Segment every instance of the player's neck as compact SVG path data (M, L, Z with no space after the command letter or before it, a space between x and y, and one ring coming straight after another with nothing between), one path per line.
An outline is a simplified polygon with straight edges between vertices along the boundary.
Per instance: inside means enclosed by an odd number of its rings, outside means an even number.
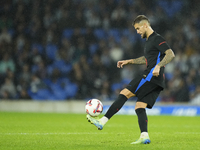
M148 40L149 37L154 31L150 26L147 31L147 36L146 40Z

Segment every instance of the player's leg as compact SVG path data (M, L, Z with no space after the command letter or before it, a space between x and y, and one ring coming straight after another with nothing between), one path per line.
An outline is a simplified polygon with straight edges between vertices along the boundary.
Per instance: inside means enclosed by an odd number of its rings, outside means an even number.
M132 93L132 92L125 88L125 89L122 90L119 95L115 102L112 104L102 119L101 119L103 124L105 124L108 120L109 119L120 110L125 103L128 99L135 96L136 95ZM104 118L107 118L105 122L104 119Z
M148 120L145 108L147 107L147 103L141 102L136 102L135 109L136 115L137 113L139 127L141 132L141 136L144 134L142 133L147 133L144 135L147 135L148 130L147 128Z
M143 97L138 99L136 103L135 110L138 117L138 122L141 132L140 138L135 142L130 143L132 144L148 144L150 143L150 139L148 133L147 124L148 126L148 120L145 107L146 108L150 108L151 109L154 105L159 94L162 90L162 88L158 86L154 85L147 85L147 83L144 89L147 87L147 86L152 88L154 90L152 91L151 91L146 95ZM140 90L143 91L144 93L144 90Z
M126 89L123 89L120 93L118 97L110 107L104 116L100 119L99 120L91 117L92 116L87 115L87 119L93 124L100 130L104 129L103 128L103 127L112 116L118 112L127 100L128 99L135 96L136 95L132 93L132 92L125 88Z
M141 143L145 144L149 144L150 142L150 141L147 128L148 120L145 108L147 107L147 103L141 102L136 102L135 109L138 119L138 122L141 133L140 138L135 142L130 143L133 144L141 144Z

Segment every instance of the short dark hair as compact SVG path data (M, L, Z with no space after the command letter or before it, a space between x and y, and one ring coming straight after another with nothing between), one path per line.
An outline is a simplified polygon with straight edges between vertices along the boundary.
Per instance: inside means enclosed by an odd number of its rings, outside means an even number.
M148 21L149 25L150 23L150 22L148 18L144 15L138 15L133 22L132 26L133 25L136 25L134 24L139 23L144 20Z

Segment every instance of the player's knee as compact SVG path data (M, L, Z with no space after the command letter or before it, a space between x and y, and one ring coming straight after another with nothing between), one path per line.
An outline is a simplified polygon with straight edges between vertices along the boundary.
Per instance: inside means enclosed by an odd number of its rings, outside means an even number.
M135 110L141 108L146 108L147 106L147 104L143 102L136 102L135 109Z
M125 88L126 89L124 89L119 93L127 97L128 99L135 96L136 95L132 93L132 92Z

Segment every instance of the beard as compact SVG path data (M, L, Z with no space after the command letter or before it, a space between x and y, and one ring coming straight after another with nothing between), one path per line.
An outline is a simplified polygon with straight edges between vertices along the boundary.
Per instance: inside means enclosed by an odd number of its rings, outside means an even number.
M147 36L146 31L142 36L143 40L145 38L147 38Z

